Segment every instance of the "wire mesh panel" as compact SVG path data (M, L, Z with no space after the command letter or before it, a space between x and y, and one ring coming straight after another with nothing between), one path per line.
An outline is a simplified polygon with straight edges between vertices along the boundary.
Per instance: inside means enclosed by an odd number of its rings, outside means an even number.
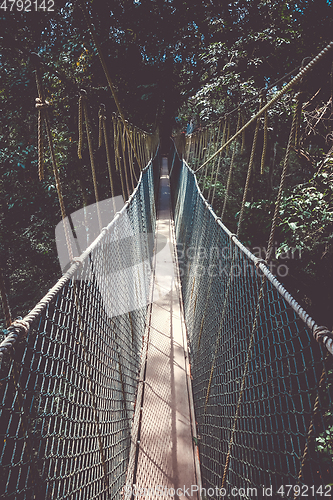
M312 333L277 288L276 283L263 274L249 253L219 221L199 191L194 174L183 161L176 159L172 173L173 199L177 243L186 322L189 336L194 403L199 437L199 447L203 484L212 497L256 497L291 498L305 496L313 498L332 497L333 461L333 379L332 358L312 337Z
M152 257L155 222L154 185L158 178L159 156L152 163L142 174L137 190L127 206L109 226L103 237L88 255L79 271L64 284L52 300L48 302L32 323L27 334L20 337L9 351L2 347L2 357L0 387L0 454L1 462L0 485L0 499L89 499L120 498L125 481L130 447L130 434L135 402L143 334L145 328L148 292L150 284L150 262ZM131 286L131 278L136 284Z

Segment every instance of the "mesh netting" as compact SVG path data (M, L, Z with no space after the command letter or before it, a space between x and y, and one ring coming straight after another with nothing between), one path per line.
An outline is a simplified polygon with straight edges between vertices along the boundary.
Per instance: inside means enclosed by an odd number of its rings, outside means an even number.
M244 498L263 497L262 487L272 487L273 498L293 498L298 495L321 498L330 494L333 475L333 417L332 413L333 385L332 357L312 338L311 332L270 280L265 277L250 257L216 218L199 191L194 174L183 162L173 156L174 165L171 176L177 243L185 313L190 346L193 393L199 438L199 447L203 484L205 488L225 487L225 495L230 498L239 491ZM293 485L290 489L282 485Z
M13 499L66 499L121 498L121 490L125 482L130 446L130 435L136 395L142 343L145 326L147 305L142 298L142 290L148 297L150 282L150 261L152 257L155 220L154 188L158 180L159 158L155 157L152 165L144 171L136 192L128 205L111 225L101 242L91 252L74 278L70 279L33 322L26 337L18 340L11 351L5 355L2 361L0 377L0 420L1 424L0 451L1 463L0 498ZM131 279L136 286L129 286Z

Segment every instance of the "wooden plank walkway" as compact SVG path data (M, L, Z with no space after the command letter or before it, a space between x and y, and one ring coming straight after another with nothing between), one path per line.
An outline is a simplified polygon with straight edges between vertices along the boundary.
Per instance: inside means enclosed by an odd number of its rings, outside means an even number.
M142 395L141 415L138 436L139 443L136 453L136 473L133 479L137 489L149 489L149 498L173 497L181 500L186 498L197 499L197 494L189 495L191 485L201 485L199 465L196 447L193 440L194 424L194 414L187 355L186 331L182 311L175 242L172 217L167 159L163 158L162 162L157 227L157 250L155 254L153 297L148 334L148 340L144 379ZM167 244L161 249L166 240Z

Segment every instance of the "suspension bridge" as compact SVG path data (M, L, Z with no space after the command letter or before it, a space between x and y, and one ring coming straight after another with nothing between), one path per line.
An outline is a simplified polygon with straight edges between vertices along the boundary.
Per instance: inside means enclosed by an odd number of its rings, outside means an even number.
M253 498L332 497L332 361L333 335L326 327L318 326L271 273L266 262L253 255L239 240L254 152L252 148L236 235L223 224L223 215L228 199L226 194L222 217L218 217L212 208L221 155L251 124L255 124L254 143L261 116L333 47L328 46L247 122L231 138L221 137L221 123L177 141L167 158L160 155L157 135L151 136L125 122L122 114L113 117L113 151L125 202L123 208L109 207L110 220L105 223L105 213L100 211L86 101L87 97L81 93L79 109L79 156L83 146L85 125L96 199L96 212L85 210L85 224L93 229L83 249L78 232L66 215L41 79L37 71L40 152L39 175L43 177L42 123L47 133L63 220L63 243L69 255L63 276L27 316L9 323L0 347L0 454L1 460L0 499L93 499L146 497L155 498ZM105 108L99 112L99 143L105 147L111 194L113 199L112 169ZM276 206L278 210L285 179L290 143L297 132L298 111L296 106ZM273 216L267 254L271 256L277 211ZM198 175L211 180L207 193L198 186ZM234 167L231 158L228 187Z

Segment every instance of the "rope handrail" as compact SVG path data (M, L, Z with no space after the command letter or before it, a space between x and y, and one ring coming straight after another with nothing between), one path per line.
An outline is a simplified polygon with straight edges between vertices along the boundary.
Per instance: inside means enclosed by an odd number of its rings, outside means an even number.
M120 211L116 213L114 217L108 225L102 229L100 233L96 238L79 257L73 257L71 266L47 293L33 308L22 320L15 320L7 329L7 334L0 346L0 365L4 355L6 353L10 350L22 334L26 334L32 323L41 313L54 298L67 282L71 280L77 271L95 248L102 242L106 235L116 223L117 221L125 212L134 199L139 187L143 174L150 168L151 160L140 173L140 177L138 183L133 192ZM24 324L24 329L21 329L21 324ZM18 335L18 329L21 330Z
M312 58L304 58L301 65L299 65L268 86L261 89L252 97L240 103L231 110L226 112L221 116L219 118L200 128L200 130L196 130L188 135L188 137L194 136L199 133L203 131L204 129L217 124L227 117L233 114L238 111L240 107L243 108L248 104L258 99L263 92L267 93L270 90L274 88L279 84L284 81L294 73L304 67L306 60Z
M73 258L70 267L38 304L23 319L18 318L4 331L5 337L0 346L0 412L2 435L6 438L0 439L1 473L0 498L10 498L19 495L29 498L62 498L68 496L91 498L98 496L114 499L119 498L125 483L129 460L130 440L146 320L151 271L150 263L153 256L152 237L155 233L156 215L154 208L156 186L158 181L160 157L158 153L141 172L139 182L125 204L81 255Z
M271 272L268 267L267 263L263 262L261 258L256 257L250 250L243 245L236 235L229 230L215 213L211 205L207 202L200 189L196 176L195 177L195 184L201 198L207 209L221 228L242 252L259 268L274 287L279 292L300 318L311 330L315 339L319 342L324 344L329 352L333 355L333 333L325 326L319 326L303 308L298 303ZM185 161L186 166L193 175L196 173Z
M178 160L172 171L171 181L174 189L173 203L177 243L179 249L185 317L190 344L192 385L198 432L201 438L199 444L201 468L204 484L207 488L219 484L225 496L247 483L255 493L266 482L276 495L286 479L296 486L290 494L296 498L303 485L330 483L333 470L325 452L332 438L332 375L333 333L323 326L319 326L282 285L263 259L255 255L226 227L205 198L194 170L183 160ZM312 495L320 499L320 490Z

